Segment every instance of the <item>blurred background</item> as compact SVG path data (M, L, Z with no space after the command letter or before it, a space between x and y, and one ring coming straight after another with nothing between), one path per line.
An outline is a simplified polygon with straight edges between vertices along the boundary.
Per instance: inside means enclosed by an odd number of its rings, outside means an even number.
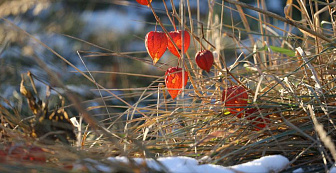
M131 104L136 101L134 97L125 96L137 91L130 88L137 88L146 87L153 82L163 76L166 69L177 64L177 58L167 51L156 66L153 66L151 60L146 51L144 41L146 33L155 29L162 30L159 26L155 27L156 23L151 10L147 7L139 4L134 0L22 0L5 0L0 3L0 16L14 23L18 29L1 18L0 23L0 96L9 100L12 105L21 105L23 101L19 93L19 86L21 79L21 74L30 71L41 80L53 86L45 71L34 61L36 57L42 59L48 66L64 83L69 89L77 93L85 100L91 100L100 96L94 84L86 79L72 67L68 65L45 47L33 40L34 36L73 64L82 71L91 71L94 79L104 87L119 95L123 94L125 100ZM215 14L220 14L222 1L218 0L209 1L205 0L188 0L195 26L197 25L197 4L199 3L200 20L207 26L209 10L213 10ZM233 24L239 28L244 28L237 12L225 8L223 32L232 32L232 28L227 27ZM161 0L153 0L152 5L168 30L173 30L172 24L168 20L164 6ZM238 56L238 52L233 44L223 36L222 47L227 61L231 62ZM266 0L266 8L271 11L283 16L284 0ZM41 98L44 98L45 87L42 83L36 83ZM189 53L192 58L195 53L195 46L190 46ZM112 98L108 104L118 105L122 103ZM90 101L87 106L99 105L98 101ZM242 32L240 36L242 40L248 40L247 35ZM251 30L258 30L258 26L250 23ZM246 9L247 14L258 16L255 12ZM180 1L174 0L175 5L178 11ZM246 0L242 2L254 5L254 1ZM171 10L171 2L166 0L169 10ZM107 92L102 91L102 96L109 96ZM128 90L112 90L118 88L128 88ZM133 74L141 74L149 76L141 77ZM114 108L114 111L121 111L121 108ZM234 5L224 4L233 9ZM27 36L23 31L27 32L32 36ZM8 106L1 98L0 102ZM96 113L100 113L99 109L95 109ZM20 108L24 113L24 108Z

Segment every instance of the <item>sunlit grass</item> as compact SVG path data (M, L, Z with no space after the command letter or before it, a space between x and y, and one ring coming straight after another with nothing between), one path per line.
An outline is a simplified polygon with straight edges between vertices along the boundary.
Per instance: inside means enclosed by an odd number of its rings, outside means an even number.
M286 8L286 17L267 12L264 0L258 1L257 6L258 16L251 16L243 10L251 7L243 3L224 4L224 1L211 4L206 18L192 18L200 13L199 6L196 11L190 11L189 0L185 4L183 14L175 9L181 4L174 4L172 10L150 7L157 21L157 27L161 26L165 33L169 32L165 27L169 26L183 28L191 34L190 48L179 60L170 53L168 63L161 59L154 67L147 52L117 52L71 36L66 36L101 50L94 52L78 50L78 57L84 65L78 68L57 52L49 47L5 18L1 18L18 32L33 40L51 52L74 70L65 73L80 75L90 84L89 88L96 98L86 100L73 93L64 83L46 64L38 55L33 56L38 65L42 67L50 79L45 86L53 82L55 91L62 90L61 95L70 102L61 108L77 110L76 119L84 118L76 135L82 136L70 146L57 145L53 146L40 145L47 150L50 167L61 167L61 163L70 162L87 157L101 159L111 156L124 155L128 157L189 156L199 159L207 155L210 159L208 162L227 166L244 162L269 154L282 154L291 161L292 169L305 165L312 166L321 171L333 164L335 157L333 141L329 141L328 137L334 138L335 124L335 60L332 39L335 27L333 22L330 28L321 28L320 10L327 13L329 6L321 4L325 8L318 9L312 4L320 2L310 1L305 4L294 5L288 1ZM14 109L10 110L0 105L0 114L3 118L1 126L3 143L10 141L17 142L19 137L30 143L37 143L30 135L29 122L21 118L20 112L5 98L0 98ZM87 67L90 60L110 56L127 59L147 67L156 68L162 72L162 76L155 74L134 72L132 67L118 71L91 70ZM244 87L248 93L248 104L242 112L243 117L239 118L229 112L222 101L222 92L227 88L236 85ZM164 71L171 66L179 66L188 72L189 78L187 85L176 99L172 100L164 84ZM123 88L106 88L104 80L107 75L126 76L135 80L153 80L148 86L131 86L125 77ZM195 63L194 54L202 48L214 52L215 62L209 73L200 70ZM295 21L291 14L294 7L301 12L305 19L304 21ZM50 150L66 150L70 154L58 156ZM166 13L172 25L160 22ZM257 126L261 119L267 124L262 128ZM251 115L245 112L250 108L257 109ZM296 26L301 31L297 34L291 30ZM278 21L283 21L283 27L277 26ZM41 82L38 76L33 76L34 80ZM229 15L231 24L226 23ZM146 57L138 58L139 53ZM310 12L306 12L308 3Z

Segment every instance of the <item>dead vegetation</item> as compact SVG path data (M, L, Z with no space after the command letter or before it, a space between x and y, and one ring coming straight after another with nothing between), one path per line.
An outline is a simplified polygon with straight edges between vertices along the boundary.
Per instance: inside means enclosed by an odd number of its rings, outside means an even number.
M264 0L258 1L256 8L240 2L228 0L210 2L208 21L189 20L189 0L186 1L183 13L177 12L175 8L166 13L192 35L191 50L181 57L180 65L189 73L189 83L175 101L170 98L164 84L164 76L151 76L140 74L117 73L117 75L134 75L140 78L149 77L157 78L146 88L106 88L95 81L107 71L95 71L95 79L88 70L82 71L56 52L32 36L26 33L4 18L18 33L24 34L52 52L68 65L73 66L82 75L96 86L93 91L109 93L109 96L102 96L96 100L79 100L45 64L37 55L34 59L46 72L51 79L45 83L53 83L64 91L62 96L70 101L70 105L61 105L46 113L47 97L42 103L32 98L31 91L20 91L27 99L33 115L32 119L38 119L42 113L50 117L52 113L65 115L68 108L74 108L79 112L74 121L77 139L71 146L59 144L51 145L37 144L43 135L60 135L47 133L56 131L53 128L34 139L34 127L16 110L16 106L11 104L5 98L1 98L12 110L0 105L1 125L1 140L4 146L9 142L13 143L22 142L41 146L48 154L48 167L63 169L65 163L73 163L87 157L100 160L110 156L147 157L184 155L198 158L209 157L205 162L228 166L248 161L265 155L280 154L288 158L291 162L288 172L300 167L307 171L326 171L334 164L336 155L334 146L336 109L335 70L336 62L333 38L336 34L336 26L334 15L335 3L308 0L293 2L289 0L284 8L285 18L267 11ZM244 116L240 118L229 113L221 100L223 90L235 85L242 86L248 90L248 106L241 112ZM215 52L215 63L210 73L202 72L196 65L192 55L202 47ZM126 53L103 49L102 52L79 52L79 58L97 58L101 56L112 56L128 58L145 63L149 60L139 60ZM240 23L231 25L223 24L224 15L239 14ZM235 50L234 64L228 66L226 61L227 50ZM246 7L259 12L257 17L251 16L243 11ZM100 106L84 107L83 103L100 100ZM94 115L91 110L106 108L106 115ZM300 21L294 20L292 16L294 10L299 11L302 17ZM122 107L125 112L119 113L109 112L109 108ZM105 101L118 100L121 105L108 105ZM166 69L170 66L159 61L156 66ZM269 20L283 21L283 26L278 26ZM134 104L124 101L130 97L135 99ZM111 91L122 91L133 90L118 95ZM259 29L252 29L250 23L257 24ZM27 164L27 167L38 170L40 168ZM257 111L247 113L248 108L253 108ZM260 120L266 123L260 128ZM15 169L7 165L4 169ZM33 86L34 94L39 94ZM247 40L242 40L242 33ZM294 27L300 31L294 32ZM154 9L152 14L157 15ZM159 20L158 25L163 26ZM64 137L57 138L61 141Z

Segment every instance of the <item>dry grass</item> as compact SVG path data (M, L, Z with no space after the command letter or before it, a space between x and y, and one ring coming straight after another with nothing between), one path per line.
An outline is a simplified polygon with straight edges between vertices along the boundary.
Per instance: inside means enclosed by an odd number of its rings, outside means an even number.
M298 1L298 6L288 0L285 9L285 18L267 12L264 0L257 1L259 16L254 17L244 13L243 9L251 6L234 1L230 4L216 1L210 5L208 21L189 20L190 12L187 0L184 13L167 11L181 27L193 33L192 49L182 56L180 63L189 74L190 78L189 83L177 100L171 100L164 86L164 76L153 76L149 74L121 73L116 72L117 75L132 75L141 78L153 78L152 84L143 88L131 88L109 89L97 83L99 76L111 72L103 71L82 71L44 44L13 24L13 28L31 38L52 52L95 85L92 90L111 94L110 96L89 100L81 101L71 93L50 69L44 69L56 85L66 91L64 95L73 103L66 107L75 107L86 122L79 125L81 138L74 147L58 145L43 147L52 151L68 151L63 156L50 152L50 167L57 167L59 163L70 162L87 157L98 159L119 155L134 157L174 156L179 155L201 158L206 155L211 158L208 162L227 166L244 162L266 155L281 154L285 156L291 161L290 170L303 166L310 170L323 171L329 168L335 161L333 140L335 136L335 79L335 55L332 39L336 34L334 19L332 12L334 8L331 4L308 0L305 5ZM249 98L249 108L257 108L257 112L249 116L257 116L268 121L265 128L256 131L255 123L247 118L238 118L227 111L220 100L224 89L233 85L240 85L248 88ZM18 114L0 108L0 115L7 118L3 122L10 122L10 126L2 126L2 140L15 142L18 138L33 142L27 135L27 127L21 123ZM218 55L211 73L201 73L191 55L201 47L215 51ZM132 53L114 52L103 47L101 52L78 52L80 59L108 56L127 58L147 64L151 62L132 57ZM225 61L227 52L232 49L243 54L237 55L233 65L227 66ZM238 14L242 23L223 24L224 15L233 15ZM303 20L297 22L291 16L294 9L300 11ZM99 106L86 108L81 103L97 101L101 101ZM91 110L106 108L106 115L94 115ZM269 22L271 19L285 22L281 28ZM113 113L108 110L112 108L124 108L124 113ZM118 100L120 105L106 105L107 100ZM134 92L117 95L113 91L127 91L128 89ZM158 68L167 69L169 65L158 62ZM44 68L44 62L35 55L35 60ZM257 23L259 30L252 29L250 23ZM131 97L137 101L131 105L126 100ZM301 31L296 34L292 31L295 26ZM241 38L240 34L247 36L248 43ZM330 13L329 17L319 18L323 14ZM322 25L322 21L331 23ZM109 117L99 121L100 117ZM21 133L16 129L25 129ZM152 14L157 15L154 8ZM202 32L200 28L208 28ZM56 147L66 147L66 149L60 149ZM163 27L163 23L157 22Z

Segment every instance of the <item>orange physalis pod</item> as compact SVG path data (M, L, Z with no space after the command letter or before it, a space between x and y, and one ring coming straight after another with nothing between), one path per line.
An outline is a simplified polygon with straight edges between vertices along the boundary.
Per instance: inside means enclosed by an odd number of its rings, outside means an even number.
M188 74L185 70L184 75L184 83L183 81L182 68L174 67L172 67L168 69L165 74L165 83L169 93L171 95L172 99L175 99L180 92L182 91L181 89L186 86L186 85L188 81Z
M155 65L165 52L167 48L168 41L166 35L162 32L151 31L146 35L145 42L145 46L148 53L153 60L153 64Z
M199 67L204 70L208 72L210 72L210 70L212 66L214 61L214 57L211 51L207 50L202 50L204 51L200 51L196 54L195 59L196 62Z
M173 54L179 58L181 58L180 57L179 53L182 48L182 31L180 30L176 31L173 31L169 32L169 34L172 38L172 39L176 45L178 49L178 51L174 46L174 45L168 37L168 50ZM190 36L188 32L186 31L184 31L184 53L187 52L188 49L190 44Z
M232 86L223 91L222 96L222 101L224 101L226 109L232 114L236 114L237 117L240 118L244 115L243 111L248 104L247 99L248 99L248 95L246 90L244 87L240 86Z
M257 115L254 114L258 112L259 111L255 108L250 108L245 111L246 113L247 120L249 120L253 122L251 123L254 127L253 128L254 131L258 131L265 128L266 126L268 126L266 125L271 123L270 118L270 116L268 115L263 116L265 117L261 117Z
M135 1L142 5L149 5L150 2L151 4L152 0L137 0Z

